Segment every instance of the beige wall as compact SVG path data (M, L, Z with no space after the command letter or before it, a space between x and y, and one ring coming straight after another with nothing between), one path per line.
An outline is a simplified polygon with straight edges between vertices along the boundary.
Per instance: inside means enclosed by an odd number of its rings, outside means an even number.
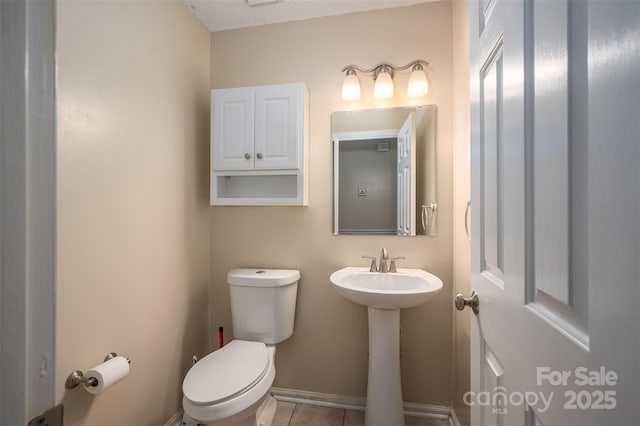
M464 215L467 201L470 197L470 170L469 147L470 140L469 79L469 5L468 1L454 0L453 4L454 88L453 92L454 106L453 112L454 116L454 171L453 246L453 271L454 293L461 293L468 297L470 293L470 244L467 239L464 226ZM454 311L454 386L453 407L462 426L470 424L470 416L469 407L463 403L463 394L469 390L470 342L471 309L466 309L462 312Z
M209 269L208 160L210 34L179 1L145 2L61 2L57 4L58 114L58 218L56 395L65 407L65 425L161 425L181 408L181 384L194 352L200 356L206 353ZM99 396L92 396L82 389L64 390L64 381L70 371L94 367L110 350L133 358L130 376Z
M219 88L304 81L310 93L310 180L309 207L211 207L211 326L225 326L227 340L231 338L230 300L224 276L231 268L242 266L296 268L301 270L295 332L291 338L278 346L275 386L333 394L364 396L366 392L367 355L367 310L348 301L331 289L328 275L345 265L367 265L361 254L376 255L384 245L392 256L406 255L400 266L422 268L441 276L445 289L424 305L402 311L402 376L405 401L450 406L452 399L452 78L452 53L451 2L439 2L415 6L212 33L212 88ZM438 105L438 153L439 235L435 237L332 236L332 176L331 111L431 103ZM419 58L431 63L427 71L431 90L428 96L414 100L404 95L409 73L399 73L396 78L396 95L389 102L372 99L373 80L365 76L361 77L363 96L356 104L341 101L342 67L351 63L367 67L384 60L400 65ZM216 347L215 337L210 335L210 347Z

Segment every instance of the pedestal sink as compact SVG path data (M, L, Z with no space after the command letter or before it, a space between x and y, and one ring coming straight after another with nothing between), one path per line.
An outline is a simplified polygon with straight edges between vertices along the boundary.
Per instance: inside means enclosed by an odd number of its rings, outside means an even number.
M366 426L404 426L404 419L400 372L400 347L399 343L400 317L400 309L416 306L425 302L438 292L443 286L442 281L434 275L420 269L400 269L393 273L370 272L368 267L347 267L334 272L330 277L330 281L337 292L351 301L368 307L369 339L369 356L367 398L365 421Z

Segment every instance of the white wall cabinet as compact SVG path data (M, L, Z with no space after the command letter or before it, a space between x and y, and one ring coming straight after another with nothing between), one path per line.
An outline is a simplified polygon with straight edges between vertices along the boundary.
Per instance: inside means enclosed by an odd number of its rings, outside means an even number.
M308 93L303 83L287 84L212 90L211 165L211 205L307 205L308 127Z

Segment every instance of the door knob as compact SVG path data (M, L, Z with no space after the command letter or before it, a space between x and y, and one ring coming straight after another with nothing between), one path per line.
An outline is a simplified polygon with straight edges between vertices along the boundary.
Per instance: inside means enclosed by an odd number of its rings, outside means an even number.
M457 294L454 302L457 309L461 312L466 306L470 306L476 316L479 312L479 298L477 292L473 291L470 297L466 298L461 294Z
M252 156L248 153L245 153L244 156L245 159L250 159L251 157Z

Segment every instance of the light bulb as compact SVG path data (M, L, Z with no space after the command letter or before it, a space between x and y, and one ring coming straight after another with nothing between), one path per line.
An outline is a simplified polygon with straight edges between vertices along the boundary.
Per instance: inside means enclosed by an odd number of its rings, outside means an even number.
M392 97L394 92L393 81L389 73L386 68L383 68L377 76L374 87L374 97L377 99L386 99Z
M416 64L410 77L408 85L408 96L413 97L418 97L425 96L428 92L428 82L425 74L421 64Z
M358 77L353 69L349 69L343 83L342 90L342 97L344 100L351 101L359 99L361 94L360 87L360 83Z

